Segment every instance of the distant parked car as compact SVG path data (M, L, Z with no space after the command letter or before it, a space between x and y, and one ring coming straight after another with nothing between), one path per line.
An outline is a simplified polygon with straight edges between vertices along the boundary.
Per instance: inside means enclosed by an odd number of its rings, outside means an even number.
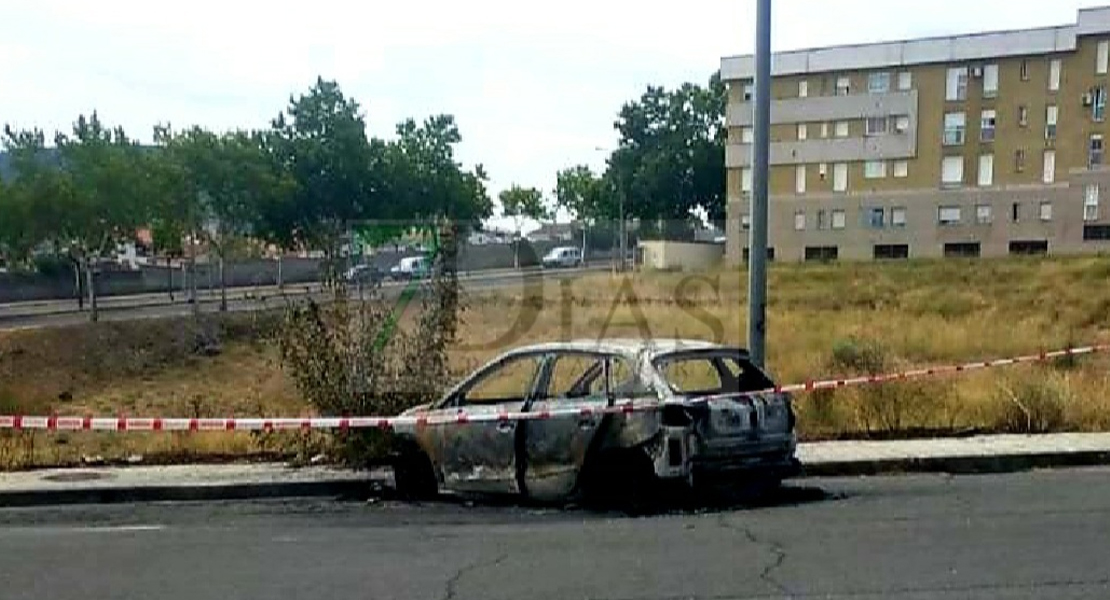
M746 350L691 340L626 340L611 339L541 344L509 351L473 373L436 402L416 407L401 414L431 419L427 426L399 424L393 458L397 488L407 495L430 496L440 491L513 494L543 501L562 500L606 486L637 486L641 483L670 482L697 488L708 482L772 486L797 473L795 419L790 394L775 392L773 379L750 361ZM480 417L551 411L549 418L527 421ZM604 409L631 402L649 410L600 414ZM463 410L472 418L456 419Z
M542 260L542 264L544 268L576 268L582 266L583 260L582 254L580 248L569 247L558 247L554 248L545 255Z
M390 270L390 277L397 281L426 278L430 276L431 270L430 264L427 258L423 256L415 256L403 258L394 266Z
M352 267L344 273L344 281L351 285L362 285L379 286L385 278L385 274L381 269L374 265L363 264Z

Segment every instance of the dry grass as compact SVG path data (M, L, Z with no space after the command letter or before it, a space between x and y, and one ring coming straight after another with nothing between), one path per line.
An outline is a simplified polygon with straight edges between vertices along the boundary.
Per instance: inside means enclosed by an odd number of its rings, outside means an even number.
M1094 258L811 265L774 265L769 275L769 368L780 381L795 382L809 378L1014 355L1086 343L1110 341L1110 258ZM223 352L211 358L196 354L196 332L179 321L130 323L0 334L0 412L195 415L301 415L308 411L268 345L258 342L265 324L238 317L207 325L208 333L223 340ZM470 296L460 336L467 344L452 354L453 370L467 371L510 347L532 342L608 336L688 337L740 343L745 326L746 278L737 270L704 274L650 273L629 278L599 275L537 289L517 289ZM938 432L1110 430L1110 360L1101 356L1042 367L1012 367L951 378L799 396L800 425L805 438ZM100 434L38 435L31 455L27 439L0 438L0 467L74 462L82 455L216 456L311 450L311 440L284 440L242 435L119 436Z

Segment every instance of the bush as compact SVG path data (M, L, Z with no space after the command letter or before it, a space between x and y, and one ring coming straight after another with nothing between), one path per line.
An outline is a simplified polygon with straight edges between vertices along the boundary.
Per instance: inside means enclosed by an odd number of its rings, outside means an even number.
M1001 399L1005 408L1000 414L996 426L999 430L1010 433L1031 434L1056 432L1061 430L1066 422L1066 406L1071 400L1071 391L1066 379L1058 375L1042 375L1000 384Z
M306 400L325 416L383 416L394 415L410 407L437 399L451 380L446 351L455 340L460 307L455 269L455 249L449 246L437 262L433 278L421 287L423 292L418 313L408 327L403 326L395 308L401 308L403 303L394 304L383 299L377 289L362 300L351 299L341 283L336 284L334 301L325 307L311 301L291 307L278 334L282 362ZM333 439L333 457L347 466L364 467L380 461L391 447L391 437L378 430L338 432Z

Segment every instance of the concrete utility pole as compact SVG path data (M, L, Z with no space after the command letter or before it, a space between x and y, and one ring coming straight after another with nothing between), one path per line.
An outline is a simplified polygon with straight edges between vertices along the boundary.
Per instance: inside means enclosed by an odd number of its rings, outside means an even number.
M754 143L752 149L752 191L750 205L749 284L748 344L752 362L761 368L765 366L766 356L765 336L766 332L766 268L768 237L768 217L771 81L771 38L772 0L758 0L755 64Z

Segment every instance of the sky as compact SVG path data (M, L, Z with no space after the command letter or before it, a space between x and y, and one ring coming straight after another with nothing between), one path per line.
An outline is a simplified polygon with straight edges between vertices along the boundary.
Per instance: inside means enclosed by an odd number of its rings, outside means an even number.
M639 96L647 85L676 86L688 81L703 82L720 66L720 57L753 52L755 0L559 0L420 0L386 1L314 0L310 2L221 0L0 0L0 124L66 131L77 115L97 110L105 122L122 125L131 135L147 142L156 123L224 129L265 127L285 106L291 94L307 91L318 75L338 81L345 93L363 105L371 135L390 137L399 121L443 113L454 114L464 138L457 155L466 166L482 163L490 174L492 196L512 184L538 187L551 195L557 170L583 162L599 170L617 141L612 125L622 104ZM1077 8L1110 3L1101 0L774 0L774 50L1074 23Z

